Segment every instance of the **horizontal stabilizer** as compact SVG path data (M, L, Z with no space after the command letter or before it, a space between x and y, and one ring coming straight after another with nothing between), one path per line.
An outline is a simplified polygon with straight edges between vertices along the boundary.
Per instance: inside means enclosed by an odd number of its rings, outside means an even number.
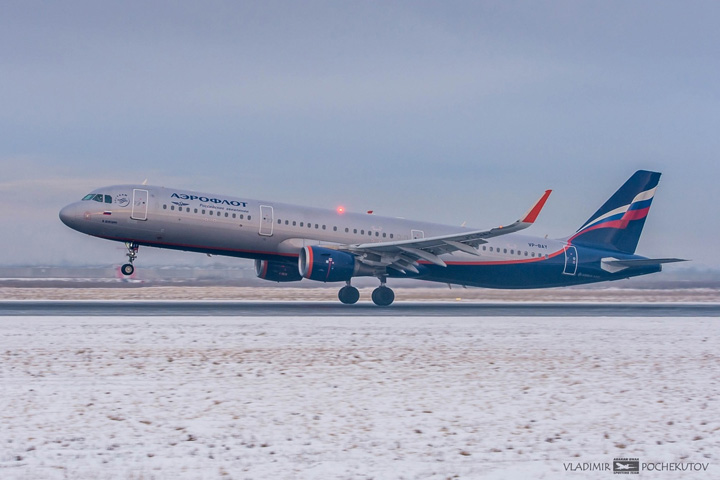
M608 260L603 259L603 263L615 266L634 267L639 267L656 265L670 263L683 262L689 260L674 258L665 258L663 259L646 259Z
M612 273L628 268L634 268L653 266L670 263L683 262L688 260L675 258L668 258L654 259L648 258L619 260L614 258L603 258L601 262L602 269Z

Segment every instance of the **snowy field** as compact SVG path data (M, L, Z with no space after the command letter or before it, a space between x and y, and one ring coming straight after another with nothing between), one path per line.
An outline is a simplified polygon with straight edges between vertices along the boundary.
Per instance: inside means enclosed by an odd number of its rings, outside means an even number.
M720 325L717 318L249 318L186 318L0 317L0 428L0 479L281 479L616 478L611 471L569 471L566 466L592 462L612 464L614 457L637 457L641 463L704 463L707 470L691 472L642 472L634 478L720 478Z

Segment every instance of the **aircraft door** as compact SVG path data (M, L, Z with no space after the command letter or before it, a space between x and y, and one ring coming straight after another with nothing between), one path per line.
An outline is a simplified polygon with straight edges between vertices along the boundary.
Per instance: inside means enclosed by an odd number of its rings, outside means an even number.
M273 223L273 207L269 206L261 205L260 210L261 216L259 234L265 236L272 236L274 224Z
M565 265L564 269L563 274L568 275L576 275L578 266L578 255L577 250L575 246L566 246L565 249Z
M131 215L131 219L144 221L147 220L148 204L149 197L148 190L138 189L133 189L133 203Z
M411 230L411 238L414 239L424 239L424 231L420 230Z

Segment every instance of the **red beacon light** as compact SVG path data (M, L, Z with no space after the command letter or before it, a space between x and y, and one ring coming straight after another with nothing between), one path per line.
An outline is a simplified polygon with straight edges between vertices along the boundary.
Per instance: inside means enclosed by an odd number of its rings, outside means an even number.
M338 214L344 214L345 212L345 207L341 206L338 206L336 210Z

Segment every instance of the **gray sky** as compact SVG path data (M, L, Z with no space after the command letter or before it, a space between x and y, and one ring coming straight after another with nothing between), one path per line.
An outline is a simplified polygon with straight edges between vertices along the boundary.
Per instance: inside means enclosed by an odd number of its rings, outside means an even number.
M638 254L692 258L696 267L720 267L717 184L720 146L720 3L643 1L327 2L44 2L22 1L0 2L0 221L6 248L0 249L0 264L68 263L115 264L125 259L116 244L86 237L63 226L56 217L59 208L101 185L142 182L333 208L342 203L350 210L484 227L515 220L548 187L555 191L531 233L561 237L574 232L638 167L664 172ZM141 263L207 262L206 256L141 250Z

